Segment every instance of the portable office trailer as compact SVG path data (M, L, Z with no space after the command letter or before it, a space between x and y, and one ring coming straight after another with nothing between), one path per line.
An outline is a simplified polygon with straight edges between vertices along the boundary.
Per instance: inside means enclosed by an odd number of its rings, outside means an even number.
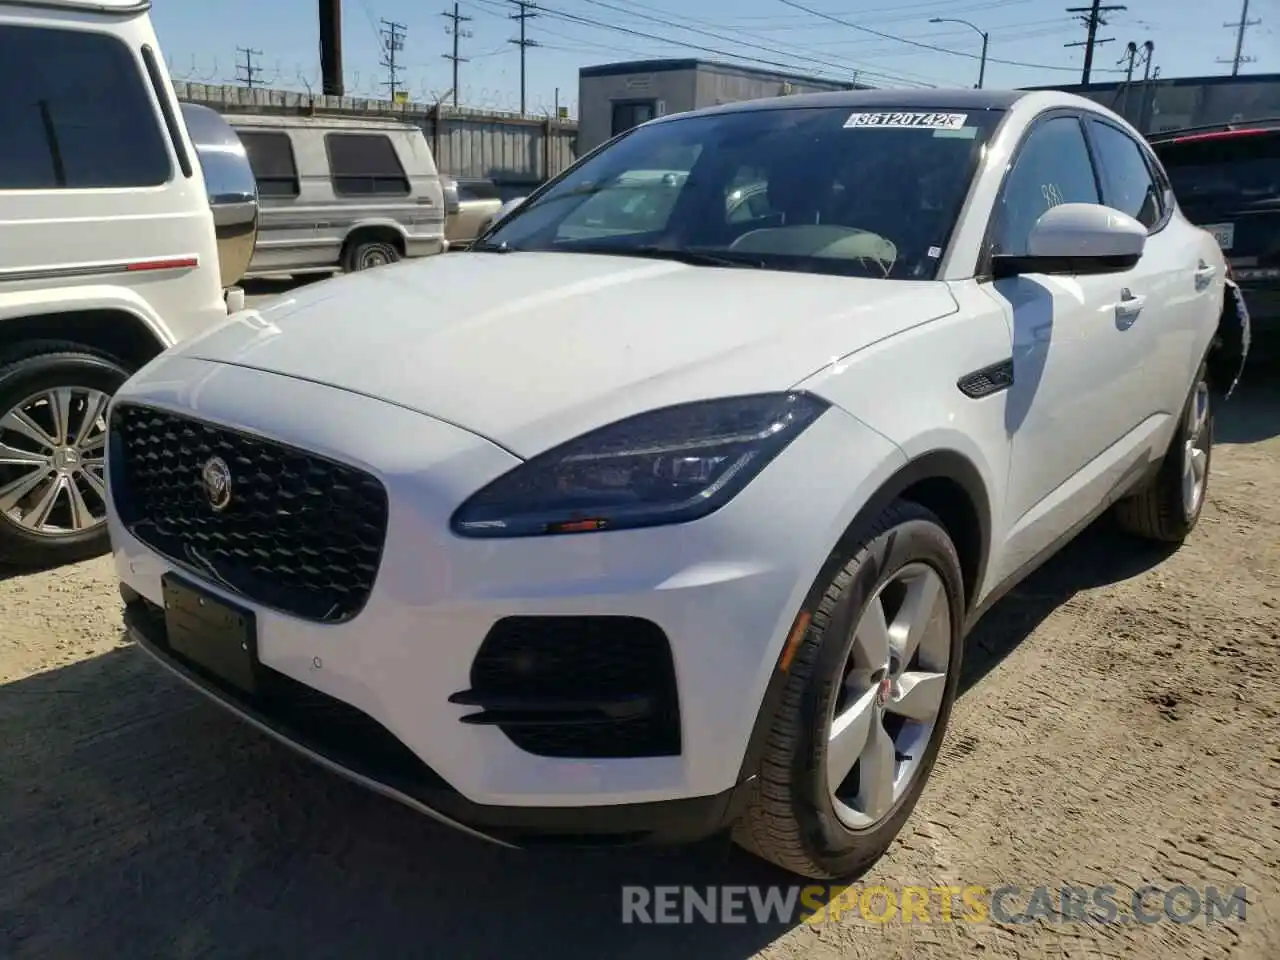
M870 88L866 84L769 71L736 64L690 59L670 59L624 62L585 67L579 70L579 156L618 134L655 117L732 102L796 94Z

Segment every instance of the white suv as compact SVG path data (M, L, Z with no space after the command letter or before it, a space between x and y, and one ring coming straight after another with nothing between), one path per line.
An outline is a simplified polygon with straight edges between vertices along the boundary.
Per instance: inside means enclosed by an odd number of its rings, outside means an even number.
M534 193L467 252L324 282L173 350L127 384L113 403L109 457L111 528L130 632L147 651L228 708L329 766L435 817L497 842L683 840L731 827L740 842L784 867L815 878L848 875L879 855L903 825L930 774L956 694L966 630L1001 593L1113 503L1131 531L1176 544L1197 525L1208 481L1213 405L1236 368L1217 363L1217 329L1242 323L1214 238L1181 217L1160 166L1135 130L1091 101L1059 93L896 90L768 99L675 116L632 129ZM745 183L759 193L745 216L728 199ZM657 168L687 175L635 178Z
M253 248L257 195L248 162L231 130L211 111L179 106L147 13L150 4L133 0L0 0L0 231L0 563L57 564L106 551L104 453L107 400L128 376L170 345L228 318L224 287L238 279ZM204 165L183 116L194 116L211 135L211 163ZM206 175L217 195L215 213L203 179Z

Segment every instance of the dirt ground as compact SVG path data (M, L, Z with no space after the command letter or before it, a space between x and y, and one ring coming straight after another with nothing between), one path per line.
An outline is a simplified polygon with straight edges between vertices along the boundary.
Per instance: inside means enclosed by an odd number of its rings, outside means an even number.
M713 960L880 957L1280 958L1280 387L1276 372L1263 370L1220 415L1209 502L1198 532L1173 556L1132 544L1100 524L989 613L971 639L962 694L938 770L901 840L861 883L891 885L1115 885L1122 899L1140 885L1248 888L1246 921L1138 924L833 922L826 924L621 926L621 885L790 883L722 842L678 850L514 852L473 842L314 768L208 705L121 641L115 586L106 560L0 583L0 957L484 957L645 958L667 954Z

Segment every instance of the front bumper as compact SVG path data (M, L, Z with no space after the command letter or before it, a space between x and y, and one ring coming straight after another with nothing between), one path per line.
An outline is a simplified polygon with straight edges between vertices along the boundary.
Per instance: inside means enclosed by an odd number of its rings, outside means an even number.
M584 846L692 842L722 831L738 818L750 786L749 779L717 795L653 802L581 807L502 806L470 802L412 753L394 743L376 721L345 704L290 682L282 673L273 675L274 703L259 702L192 669L169 649L162 610L123 585L126 629L131 639L172 673L255 728L333 772L446 825L483 840L514 847L547 844Z
M179 569L132 536L111 503L109 516L116 567L129 603L129 628L140 645L211 696L255 725L362 783L455 825L508 842L526 842L534 834L644 840L688 839L718 830L735 815L737 791L753 772L751 745L760 741L760 717L782 644L822 564L861 503L903 462L890 442L835 408L821 418L729 505L706 519L677 527L501 541L459 539L448 532L448 517L464 498L519 462L511 454L465 431L406 409L324 386L239 367L177 357L164 357L126 385L114 401L146 404L296 445L373 473L388 490L390 524L377 580L365 608L349 622L321 625L258 607L205 582L205 590L255 613L259 661L282 695L257 704L191 671L168 650L161 617L162 577ZM680 746L677 755L619 758L547 756L524 751L497 727L460 722L472 710L449 699L469 687L476 654L497 622L514 616L634 617L657 625L669 641L679 704ZM318 705L334 722L319 732L286 704ZM365 731L355 738L330 735L338 728Z

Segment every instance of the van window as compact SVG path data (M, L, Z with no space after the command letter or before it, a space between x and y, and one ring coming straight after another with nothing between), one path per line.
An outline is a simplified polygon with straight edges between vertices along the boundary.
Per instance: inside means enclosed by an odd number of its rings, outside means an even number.
M143 187L162 185L172 177L172 164L156 110L135 57L121 41L100 33L0 24L0 143L0 189L32 190Z
M496 185L489 181L483 180L464 181L458 181L459 198L464 201L491 201L500 199L500 193Z
M408 179L399 161L390 138L383 134L361 134L331 133L326 135L326 144L330 161L332 181L335 192L340 195L407 195L410 189Z
M238 135L244 146L257 183L260 197L294 198L299 195L299 180L291 141L288 133L239 130Z

